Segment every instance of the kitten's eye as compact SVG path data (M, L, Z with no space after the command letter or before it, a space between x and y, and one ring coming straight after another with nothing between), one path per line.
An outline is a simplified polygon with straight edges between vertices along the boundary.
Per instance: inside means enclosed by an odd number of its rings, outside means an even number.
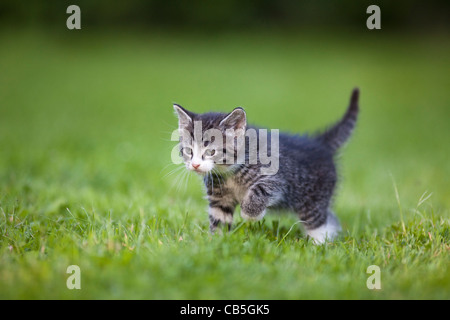
M205 155L209 157L213 156L215 154L215 150L213 149L209 149L205 151Z
M182 151L182 154L187 156L190 157L192 156L192 148L188 147L183 147L181 153Z
M209 138L211 139L209 140L205 140L203 144L204 146L205 147L206 147L211 144L211 143L215 141L215 137L213 136Z

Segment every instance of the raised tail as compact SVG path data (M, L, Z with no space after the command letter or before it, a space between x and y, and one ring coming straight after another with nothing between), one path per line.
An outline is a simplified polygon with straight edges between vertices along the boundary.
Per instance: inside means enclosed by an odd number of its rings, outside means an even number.
M331 127L324 132L318 135L316 139L324 144L330 148L334 152L341 146L345 143L350 136L355 126L359 110L358 99L359 101L359 89L355 88L352 93L349 106L345 114L341 120Z

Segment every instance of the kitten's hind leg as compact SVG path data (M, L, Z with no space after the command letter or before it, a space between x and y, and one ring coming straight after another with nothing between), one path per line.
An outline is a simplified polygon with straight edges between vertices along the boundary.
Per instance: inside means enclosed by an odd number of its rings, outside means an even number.
M312 238L315 244L322 244L327 240L331 241L336 237L341 230L341 227L339 222L335 215L329 210L327 210L323 217L318 218L316 223L309 226L305 223L306 230L308 236ZM324 221L320 224L317 224L321 221Z

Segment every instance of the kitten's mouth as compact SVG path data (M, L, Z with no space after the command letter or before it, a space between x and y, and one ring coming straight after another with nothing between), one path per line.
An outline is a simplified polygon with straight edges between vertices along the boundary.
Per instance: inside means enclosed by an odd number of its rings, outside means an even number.
M198 174L202 176L203 176L209 173L211 171L203 171L196 169L192 170L197 174Z
M202 174L203 175L209 172L211 170L205 170L198 168L189 168L189 170L199 174Z

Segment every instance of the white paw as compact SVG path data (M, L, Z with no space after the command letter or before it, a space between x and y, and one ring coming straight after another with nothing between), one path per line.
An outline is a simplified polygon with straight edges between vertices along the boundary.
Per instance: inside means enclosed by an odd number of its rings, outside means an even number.
M329 214L326 223L319 227L311 230L307 230L307 235L312 238L315 244L323 244L326 240L332 241L338 234L341 230L340 224L337 219L333 214Z

